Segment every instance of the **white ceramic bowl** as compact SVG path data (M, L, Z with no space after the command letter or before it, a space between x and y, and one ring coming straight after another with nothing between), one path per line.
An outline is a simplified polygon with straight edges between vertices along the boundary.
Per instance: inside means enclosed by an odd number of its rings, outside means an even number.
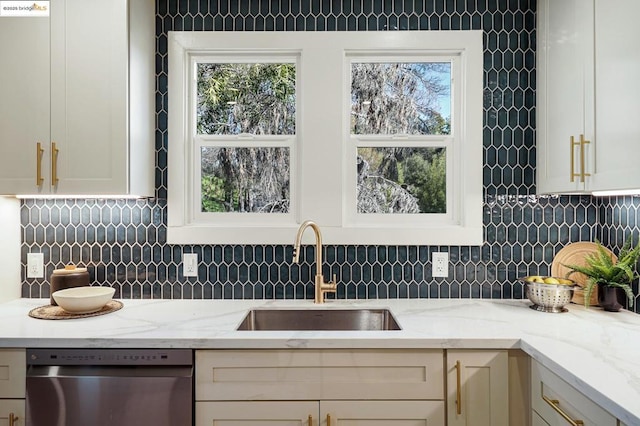
M64 310L70 313L79 314L95 312L99 310L111 300L115 292L115 288L96 286L83 286L60 290L53 293L52 295L56 303Z

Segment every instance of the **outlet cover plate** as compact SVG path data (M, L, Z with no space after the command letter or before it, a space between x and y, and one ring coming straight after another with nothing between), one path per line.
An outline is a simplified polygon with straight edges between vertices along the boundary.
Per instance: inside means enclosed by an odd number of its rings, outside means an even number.
M184 253L183 256L183 277L198 277L198 257L197 253Z
M44 278L44 253L27 253L27 278Z
M449 257L447 252L432 252L432 277L448 277L448 269Z

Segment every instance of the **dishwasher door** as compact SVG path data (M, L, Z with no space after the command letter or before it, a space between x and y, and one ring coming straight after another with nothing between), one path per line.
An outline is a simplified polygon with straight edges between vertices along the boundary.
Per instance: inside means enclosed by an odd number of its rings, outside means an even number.
M193 399L192 366L150 365L29 365L27 373L26 426L172 426L192 425Z

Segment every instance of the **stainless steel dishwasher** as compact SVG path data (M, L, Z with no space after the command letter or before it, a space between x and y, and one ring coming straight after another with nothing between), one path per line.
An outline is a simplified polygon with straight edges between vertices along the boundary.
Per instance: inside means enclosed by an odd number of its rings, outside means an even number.
M192 426L193 398L193 356L191 350L117 349L29 349L27 353L26 405L26 426L104 426L108 425L129 426Z

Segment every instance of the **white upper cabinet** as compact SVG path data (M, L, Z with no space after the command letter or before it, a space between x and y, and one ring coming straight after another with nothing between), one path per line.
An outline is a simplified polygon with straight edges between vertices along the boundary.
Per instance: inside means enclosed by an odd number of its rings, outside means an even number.
M588 172L582 168L581 157L586 162L586 155L590 152L585 144L580 147L580 140L593 142L594 134L593 7L588 5L594 0L543 0L538 2L537 55L537 117L536 122L537 146L537 193L576 192L585 190L586 176L581 175Z
M49 19L41 17L2 17L0 21L0 94L0 193L7 194L41 192L42 182L38 188L38 178L37 162L40 162L40 176L49 175L49 163L42 160L42 153L37 152L38 144L44 149L49 147L50 85Z
M640 109L640 83L637 78L640 73L640 52L634 45L640 38L640 28L632 20L640 10L640 2L633 0L541 0L538 5L537 106L537 193L567 193L640 188L640 175L635 160L640 152L640 121L633 117Z
M0 147L14 158L0 158L0 194L101 195L153 195L154 137L154 2L150 0L135 1L55 0L50 2L50 18L4 18L0 33L3 39L13 39L17 45L6 43L2 46L3 69L15 75L18 83L0 102L0 109L13 111L10 126L0 128ZM6 57L18 58L7 63Z
M640 169L638 161L640 156L640 50L637 45L640 40L640 27L637 22L637 18L640 14L640 2L636 0L596 0L595 5L595 76L596 92L595 115L595 162L593 166L594 176L590 190L640 189Z

